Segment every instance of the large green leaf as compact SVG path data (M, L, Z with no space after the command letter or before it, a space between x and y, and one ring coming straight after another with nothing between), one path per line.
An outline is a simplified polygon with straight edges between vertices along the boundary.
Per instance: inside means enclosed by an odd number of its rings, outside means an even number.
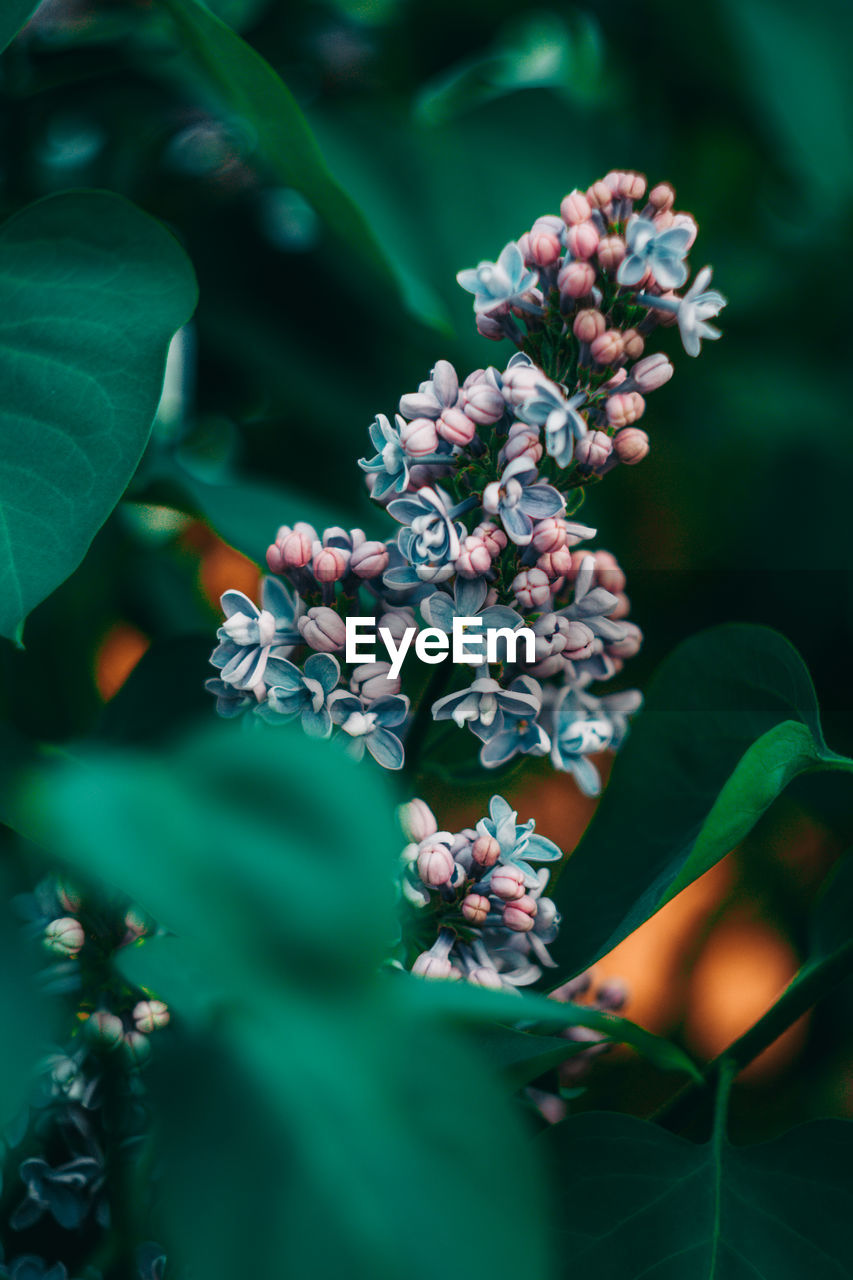
M555 894L564 917L556 952L561 967L575 972L591 964L733 848L792 779L803 771L822 768L852 770L853 762L832 753L823 740L813 685L801 658L784 638L762 626L730 625L711 630L686 642L665 661L649 687L646 704L614 768L612 778L588 833L563 870Z
M173 333L187 320L195 305L196 289L191 265L173 237L158 223L120 197L99 191L58 195L36 203L8 220L0 230L0 377L4 389L0 411L0 634L18 638L26 615L76 568L130 479L146 443L159 398L167 349Z
M41 0L4 0L0 17L0 52L7 46L39 7Z
M198 70L221 104L245 121L253 136L259 158L272 177L302 193L333 232L377 272L387 287L399 288L413 313L433 323L446 324L445 311L426 280L388 253L385 244L378 239L363 212L330 172L316 137L292 93L268 63L199 0L159 0L174 19Z
M75 876L124 890L179 938L155 938L129 951L121 966L138 983L162 993L174 1007L179 1037L156 1058L149 1084L163 1177L158 1232L175 1258L211 1280L232 1280L235 1275L375 1276L380 1280L464 1280L482 1268L498 1280L515 1278L527 1261L538 1276L549 1272L541 1213L542 1188L521 1125L487 1063L457 1029L422 1014L376 973L378 962L394 939L392 879L400 845L387 778L371 763L354 764L329 743L314 742L292 727L247 729L213 723L207 733L151 756L137 752L93 755L85 764L66 762L34 775L21 806L20 824L74 868ZM504 1199L495 1194L495 1171L503 1164L513 1181L513 1206L526 1228L506 1239ZM472 1125L472 1106L489 1121Z
M808 1123L770 1142L744 1147L733 1147L719 1131L708 1145L696 1145L646 1122L624 1115L588 1112L555 1126L539 1140L552 1162L558 1250L566 1280L766 1280L846 1280L853 1272L853 1235L848 1227L853 1209L853 1122L834 1120Z

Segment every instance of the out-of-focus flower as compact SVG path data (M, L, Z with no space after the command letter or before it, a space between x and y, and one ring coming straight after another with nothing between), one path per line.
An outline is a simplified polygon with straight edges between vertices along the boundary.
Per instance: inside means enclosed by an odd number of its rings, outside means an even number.
M625 235L628 252L617 270L617 280L620 285L631 286L639 284L648 270L656 282L664 289L674 289L684 284L688 275L688 270L683 260L692 242L691 232L687 227L675 226L659 232L652 221L635 215L629 219Z
M526 297L538 282L537 272L527 268L517 242L510 242L505 247L496 262L483 261L475 268L459 271L456 278L463 289L474 295L474 309L477 314L488 315L497 310L505 310L512 306L528 312L538 313L542 309Z
M268 691L267 700L259 709L259 714L270 722L290 720L298 716L305 732L311 736L325 738L331 733L332 722L329 710L329 696L339 683L341 670L338 662L330 653L318 652L307 658L302 671L287 659L270 658L267 669Z

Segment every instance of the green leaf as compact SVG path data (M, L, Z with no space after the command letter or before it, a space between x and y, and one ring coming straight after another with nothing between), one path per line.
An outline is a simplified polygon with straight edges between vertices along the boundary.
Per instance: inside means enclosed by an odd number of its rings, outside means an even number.
M440 308L427 283L391 261L361 209L338 183L328 167L314 133L289 88L258 53L197 0L159 0L174 19L195 64L219 101L246 122L254 137L258 155L272 177L302 193L327 225L391 286L400 288L411 312L432 323L445 323L443 314L425 315L423 307Z
M0 416L0 634L18 638L26 615L74 570L130 480L147 441L159 398L169 340L195 307L196 289L191 265L175 240L162 226L120 197L99 191L57 195L34 204L8 220L0 230L0 379L4 388Z
M3 897L0 901L0 1024L7 1029L3 1052L0 1056L0 1131L25 1104L33 1069L53 1031L47 1002L36 984L35 957L24 933L20 920L15 919L7 908L9 886L5 874L0 882ZM2 1141L0 1141L0 1166L2 1162Z
M210 1280L232 1280L235 1275L365 1276L412 1280L468 1280L482 1268L495 1280L514 1280L526 1262L537 1276L550 1273L541 1214L543 1189L521 1122L485 1061L454 1028L436 1025L377 975L377 963L394 940L392 876L400 848L388 778L368 762L356 765L330 743L311 741L297 729L213 724L206 734L151 755L117 751L36 773L21 806L23 823L83 878L121 888L179 938L156 938L125 953L122 971L168 997L175 1012L175 1037L164 1036L147 1078L157 1137L153 1155L164 1176L158 1190L159 1227L175 1262ZM505 1198L495 1194L495 1172L503 1164L512 1183L513 1207L526 1229L505 1236ZM473 1106L488 1120L472 1123Z
M563 916L560 937L553 950L562 970L579 971L607 952L687 885L710 868L742 839L781 791L797 774L810 769L853 769L853 762L832 753L823 740L814 690L807 670L794 648L775 632L756 626L732 625L710 630L684 643L664 662L649 687L646 704L614 766L612 778L587 835L565 865L554 892Z
M849 1229L853 1203L850 1169L853 1158L853 1122L835 1120L811 1122L772 1141L752 1146L734 1147L721 1134L708 1144L696 1145L637 1118L607 1113L585 1113L553 1127L537 1141L552 1164L552 1179L559 1210L554 1219L565 1280L593 1277L597 1280L748 1280L841 1280L853 1274L853 1237Z
M6 48L25 24L40 6L41 0L5 0L0 15L0 53Z
M603 1039L631 1046L662 1070L684 1072L699 1083L703 1078L687 1055L677 1046L618 1015L577 1004L553 1000L537 994L518 995L479 988L469 984L417 980L405 979L410 1005L426 1016L437 1016L470 1029L504 1028L507 1036L499 1052L516 1064L525 1057L525 1041L530 1059L537 1059L544 1051L544 1036L517 1030L518 1026L533 1028L538 1032L556 1032L572 1027L585 1027L600 1033ZM574 1052L571 1041L563 1042L565 1058ZM560 1050L550 1041L551 1052ZM539 1070L527 1078L535 1078Z

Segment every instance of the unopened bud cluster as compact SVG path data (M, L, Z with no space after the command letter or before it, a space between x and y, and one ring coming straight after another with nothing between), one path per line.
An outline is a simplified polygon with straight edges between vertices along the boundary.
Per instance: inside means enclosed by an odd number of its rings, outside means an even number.
M562 855L558 847L536 832L533 820L518 825L517 815L503 798L496 796L490 801L489 814L473 828L454 833L439 830L433 813L422 799L412 801L400 811L401 825L410 842L401 854L400 895L404 913L404 934L414 940L434 938L430 948L416 952L416 943L408 944L406 959L413 973L425 977L467 981L475 985L512 990L538 980L544 967L554 967L546 946L558 936L559 916L552 900L543 895L550 875L546 868L535 869L530 863L558 861Z

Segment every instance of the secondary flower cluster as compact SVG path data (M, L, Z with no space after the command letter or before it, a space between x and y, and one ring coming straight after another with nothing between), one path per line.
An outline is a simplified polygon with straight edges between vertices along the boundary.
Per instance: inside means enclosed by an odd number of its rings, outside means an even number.
M414 973L428 978L465 979L475 985L512 990L537 981L544 967L554 967L546 946L556 938L560 919L553 901L544 895L550 872L530 864L560 860L561 850L535 831L534 820L518 825L517 814L502 797L494 796L487 816L474 828L455 833L439 830L434 814L423 800L414 800L400 809L401 825L410 842L401 854L400 895L404 910L404 957ZM419 949L425 940L432 944L426 949Z
M41 1062L26 1105L3 1130L0 1145L0 1177L10 1192L18 1185L17 1203L13 1199L6 1247L18 1249L6 1264L0 1251L0 1275L24 1280L42 1275L60 1280L68 1274L62 1263L48 1264L25 1247L59 1229L65 1232L107 1233L111 1225L106 1183L109 1169L125 1162L129 1171L148 1125L140 1068L151 1054L149 1035L169 1022L167 1005L118 978L111 966L115 951L134 943L151 931L151 923L121 901L88 905L70 885L50 877L14 901L27 933L48 954L49 962L39 975L43 990L60 999L66 998L74 1032L69 1042L55 1047ZM159 1280L165 1264L162 1248L143 1244L138 1253L139 1280Z
M590 686L613 678L640 646L642 634L629 620L624 574L609 552L577 549L597 532L573 519L587 488L619 462L634 464L648 453L648 436L638 427L647 395L673 375L669 357L645 349L659 325L678 322L687 352L698 353L700 339L720 336L707 322L725 304L721 295L704 290L711 273L706 267L683 297L673 292L688 280L687 253L697 234L692 216L673 212L674 192L666 183L647 191L639 174L617 172L563 199L560 216L545 216L492 262L459 274L461 286L473 293L478 329L489 338L508 337L520 348L504 369L480 368L462 380L450 362L440 359L417 391L403 395L393 420L379 413L369 431L374 453L359 460L373 497L399 527L394 536L374 541L358 529L282 526L269 550L260 608L238 591L223 595L225 618L212 659L219 675L207 683L223 716L251 711L269 721L299 719L307 732L327 737L336 726L359 754L366 749L386 768L402 768L408 736L423 742L414 725L424 713L473 733L481 766L494 769L518 755L550 755L554 767L571 772L587 795L601 787L593 756L619 746L641 697L634 692L597 696ZM348 619L373 620L388 646L415 630L438 643L459 625L476 637L495 631L503 643L473 660L470 672L444 662L411 717L397 662L346 660ZM512 632L532 631L532 644L512 644Z

